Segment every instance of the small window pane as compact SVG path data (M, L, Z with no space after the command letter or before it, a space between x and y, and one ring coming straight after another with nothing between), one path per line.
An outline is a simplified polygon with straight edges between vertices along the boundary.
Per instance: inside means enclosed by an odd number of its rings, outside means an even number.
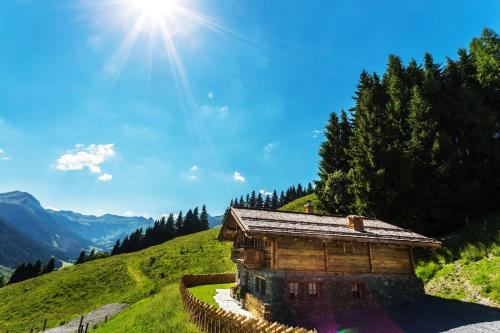
M309 282L308 285L308 295L313 297L318 295L317 283L315 282Z
M353 298L361 298L361 288L360 284L356 283L353 283L352 288L352 292Z
M292 298L298 298L299 294L299 284L296 282L290 282L292 283L288 283L289 296Z

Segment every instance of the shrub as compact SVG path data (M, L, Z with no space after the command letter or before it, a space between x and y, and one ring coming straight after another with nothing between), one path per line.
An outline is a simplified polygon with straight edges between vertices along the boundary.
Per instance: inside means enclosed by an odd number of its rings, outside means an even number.
M416 267L415 272L418 278L419 278L425 283L426 283L442 268L442 264L432 261L428 262L419 262L418 266Z
M475 245L473 244L468 244L461 250L460 255L461 257L466 263L471 262L477 261L487 256L487 248L482 244Z

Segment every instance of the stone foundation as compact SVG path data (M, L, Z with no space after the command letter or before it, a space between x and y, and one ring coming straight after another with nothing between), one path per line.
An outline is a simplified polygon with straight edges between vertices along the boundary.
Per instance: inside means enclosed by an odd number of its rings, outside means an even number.
M261 302L269 304L270 312L269 316L272 321L278 321L292 325L314 326L312 316L319 316L375 309L392 303L405 302L424 295L423 283L413 275L370 274L358 275L344 275L298 274L286 272L255 271L242 266L238 268L238 275L241 285L245 287L249 293L256 295ZM292 299L289 295L288 282L295 282L299 284L299 296ZM318 296L309 296L307 287L309 282L317 283ZM256 284L256 277L265 278L265 293L260 292Z

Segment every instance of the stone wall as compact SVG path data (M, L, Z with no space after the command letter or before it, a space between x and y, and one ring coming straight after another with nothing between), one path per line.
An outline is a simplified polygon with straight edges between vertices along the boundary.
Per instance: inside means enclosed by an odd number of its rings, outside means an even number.
M423 283L413 275L379 274L349 275L325 275L284 272L278 272L256 271L242 266L238 268L240 283L246 287L248 292L258 296L264 303L269 303L271 311L270 320L286 323L290 325L302 325L306 327L312 327L310 317L313 313L315 316L328 315L345 312L369 310L392 303L408 301L424 295ZM300 296L295 299L290 299L288 291L288 282L299 282ZM266 289L265 294L257 294L254 279L258 276L266 279ZM318 287L318 297L309 296L307 292L307 282L316 282ZM358 294L353 293L354 283L360 289Z

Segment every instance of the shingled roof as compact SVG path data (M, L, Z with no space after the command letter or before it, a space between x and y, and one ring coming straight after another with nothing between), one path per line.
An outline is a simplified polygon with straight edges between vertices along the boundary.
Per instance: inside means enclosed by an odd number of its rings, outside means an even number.
M219 240L232 240L231 236L237 230L242 230L248 236L310 238L308 239L341 240L361 242L393 244L428 247L440 247L441 243L434 239L426 237L405 229L374 219L364 219L364 231L357 231L348 227L346 217L312 214L287 212L267 210L234 208L233 206L225 219L219 236Z

